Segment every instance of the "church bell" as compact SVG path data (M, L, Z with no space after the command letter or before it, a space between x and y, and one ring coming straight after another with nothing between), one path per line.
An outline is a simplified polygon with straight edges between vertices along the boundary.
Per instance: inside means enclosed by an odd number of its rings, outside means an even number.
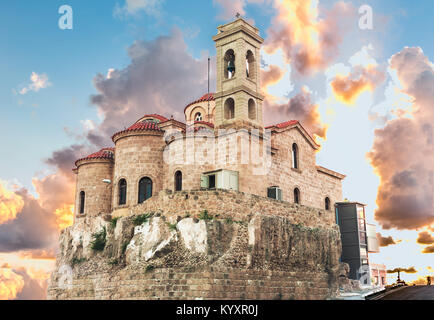
M235 66L234 61L230 60L227 68L228 72L233 73L235 70Z

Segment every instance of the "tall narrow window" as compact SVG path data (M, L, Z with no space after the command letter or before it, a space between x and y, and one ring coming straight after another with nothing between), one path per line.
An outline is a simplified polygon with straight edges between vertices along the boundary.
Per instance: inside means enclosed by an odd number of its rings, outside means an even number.
M253 54L252 51L248 50L246 56L246 76L249 78L254 79L255 75L254 73L255 71L255 59Z
M295 188L294 191L294 203L299 204L300 204L300 192L298 188Z
M330 209L330 200L327 196L325 199L325 210L329 211Z
M294 143L292 146L292 162L294 170L299 168L299 159L298 148L297 144Z
M224 107L225 119L233 119L235 116L235 103L233 99L232 98L228 98L225 102Z
M249 119L254 120L256 120L256 104L254 100L253 99L249 99L248 104L248 113Z
M182 173L181 171L177 171L175 174L175 191L182 191Z
M119 182L118 187L118 193L119 191L118 198L118 204L121 205L125 205L126 203L127 185L127 183L125 179L121 179Z
M81 191L80 194L79 211L80 214L84 214L85 202L85 192L83 191Z
M139 188L138 203L142 203L148 199L152 197L152 180L146 176L139 181Z

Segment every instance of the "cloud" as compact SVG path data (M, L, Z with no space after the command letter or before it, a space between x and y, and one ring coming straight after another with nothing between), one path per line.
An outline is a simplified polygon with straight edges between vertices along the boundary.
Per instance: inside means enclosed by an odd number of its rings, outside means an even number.
M267 91L267 87L274 84L278 83L281 80L285 73L286 72L279 67L280 66L274 65L269 65L267 69L268 70L261 69L261 84L262 88L266 93Z
M55 215L41 207L37 200L24 189L22 189L16 193L23 198L24 204L23 209L20 211L15 219L0 225L0 252L12 252L21 250L36 249L40 249L48 247L56 243L58 232Z
M327 128L322 122L318 110L319 106L312 101L311 94L307 88L303 87L300 93L289 99L288 103L280 104L273 104L266 100L264 102L264 120L269 123L275 124L277 119L284 121L287 120L298 120L307 129L309 133L325 138L326 134Z
M425 247L423 251L421 252L424 253L434 253L434 245L429 246Z
M41 250L36 250L20 251L19 254L20 258L25 259L44 260L54 260L56 255L54 249L39 249Z
M127 50L132 62L123 69L111 71L109 79L106 75L98 74L94 79L94 84L99 94L91 96L91 103L97 107L98 113L103 116L103 120L97 129L89 131L87 138L91 143L98 147L106 147L112 144L110 137L116 132L132 124L142 115L149 113L159 113L168 117L172 115L179 120L184 120L184 108L187 104L201 96L207 91L207 56L197 60L189 54L180 30L174 29L169 36L161 36L151 42L137 41ZM212 58L211 83L215 83L215 73L214 66L215 58Z
M403 112L399 109L394 111L394 118L386 122L384 127L375 131L375 139L372 149L368 154L368 158L375 171L380 178L380 184L377 195L377 201L378 208L375 213L375 219L386 229L394 228L401 229L416 229L434 224L434 169L432 165L434 161L434 132L433 127L434 111L432 107L434 100L434 70L433 65L423 53L420 48L406 48L394 55L389 61L390 69L395 72L405 94L412 98L411 107Z
M425 231L420 233L419 234L417 239L417 243L422 244L428 245L433 244L434 244L434 238L429 232Z
M154 16L158 16L160 13L162 5L164 2L164 0L126 0L125 4L122 8L117 3L114 10L114 15L117 17L122 17L128 15L135 15L142 11L149 15Z
M0 270L0 300L11 300L16 298L18 293L24 288L25 282L22 276L16 273L9 268L1 267Z
M363 91L372 91L385 80L385 74L374 66L363 67L358 66L353 69L351 73L347 75L338 75L331 81L331 85L334 94L337 100L346 104L353 105Z
M22 96L26 94L30 91L38 92L41 88L42 89L46 88L52 85L49 81L48 76L45 74L37 74L36 72L32 72L31 76L30 77L31 83L26 87L22 88L19 92Z
M382 247L386 247L390 245L394 245L400 242L400 241L395 242L395 241L392 237L392 236L387 237L383 237L380 233L377 233L376 235L379 242L379 245Z
M401 272L407 273L411 274L419 272L413 267L409 267L411 268L396 268L392 270L387 270L387 273L397 273L398 271Z
M265 4L270 5L274 0L213 0L213 4L219 6L224 10L218 15L217 19L227 20L231 20L235 19L236 14L238 13L242 16L246 15L245 7L249 4Z
M24 205L24 202L21 196L17 195L17 194L6 189L5 183L0 180L0 225L8 221L13 220L22 209Z
M271 54L277 50L282 49L286 59L298 73L304 75L324 69L337 57L339 45L341 44L344 31L350 30L349 25L354 22L356 12L353 6L341 1L335 3L330 10L320 10L318 6L318 1L312 0L276 0L273 5L277 11L277 15L273 18L271 25L267 32L267 37L264 48L267 53ZM326 18L320 19L320 13Z

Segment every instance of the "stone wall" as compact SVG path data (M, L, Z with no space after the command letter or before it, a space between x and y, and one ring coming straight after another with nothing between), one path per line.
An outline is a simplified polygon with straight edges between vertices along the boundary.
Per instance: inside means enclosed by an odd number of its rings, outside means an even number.
M331 201L331 208L334 208L334 203L342 201L342 184L341 180L335 177L322 173L317 170L316 157L316 152L304 136L300 132L297 128L273 134L272 140L272 144L277 150L273 157L272 166L270 172L267 176L268 185L275 185L280 187L283 191L283 200L291 202L294 202L294 195L293 190L297 187L300 191L300 199L301 203L312 207L321 208L325 208L325 198L328 197ZM293 169L292 156L292 144L297 143L299 158L298 165L299 169Z
M113 185L113 206L114 210L124 207L132 206L138 203L138 188L140 179L147 177L151 179L153 183L153 194L157 194L161 190L163 190L163 149L165 144L162 132L144 131L146 132L129 132L119 136L115 142L116 146L115 151L115 163ZM119 206L119 200L118 195L119 193L118 184L121 179L127 180L127 202L125 206Z
M193 191L175 193L161 192L158 198L136 207L136 213L119 218L114 224L111 216L85 217L63 231L60 238L60 251L48 290L48 299L325 299L335 296L338 288L339 259L341 248L339 230L327 213L314 209L230 191ZM92 250L93 235L106 229L104 250L99 251ZM208 214L204 215L202 204L210 204Z
M112 188L111 184L104 183L102 179L112 179L113 169L113 161L102 159L94 159L92 160L86 160L86 162L80 165L77 170L75 204L75 213L76 217L82 217L86 215L97 215L101 213L111 213ZM80 202L80 192L85 191L85 199L84 214L79 214Z
M134 215L154 212L166 216L169 221L176 222L177 219L187 217L197 217L206 209L210 215L223 219L230 219L238 221L249 221L253 215L257 214L279 216L288 219L288 221L294 224L301 224L311 227L318 227L322 226L331 227L335 225L335 216L333 211L327 211L287 202L230 190L222 190L198 190L175 192L168 190L163 191L139 205L133 206L128 211L122 212L126 215Z

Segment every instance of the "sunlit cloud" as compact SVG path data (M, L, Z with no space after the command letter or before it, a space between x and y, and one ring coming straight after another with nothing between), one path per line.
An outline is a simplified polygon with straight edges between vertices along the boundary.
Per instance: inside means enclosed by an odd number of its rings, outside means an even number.
M432 163L434 163L434 131L432 121L434 114L432 103L434 99L434 67L420 48L406 48L389 59L390 68L394 70L402 86L402 91L413 98L410 110L411 118L404 113L395 113L395 118L387 121L384 127L375 131L375 139L373 147L368 156L372 165L379 176L381 183L378 190L377 201L376 219L384 229L396 228L401 229L416 229L429 226L434 222L434 214L432 210L434 206L434 173L432 169Z
M36 72L32 72L31 76L30 77L31 83L27 86L18 91L21 95L25 95L26 94L30 91L38 92L39 90L50 87L52 85L49 81L48 76L45 74L37 74Z
M22 209L24 205L24 202L22 197L14 192L10 191L6 189L6 183L0 180L0 225L8 221L13 220Z
M18 293L22 290L25 284L23 277L19 275L13 271L9 268L5 268L1 267L0 270L0 300L11 300L16 298Z

